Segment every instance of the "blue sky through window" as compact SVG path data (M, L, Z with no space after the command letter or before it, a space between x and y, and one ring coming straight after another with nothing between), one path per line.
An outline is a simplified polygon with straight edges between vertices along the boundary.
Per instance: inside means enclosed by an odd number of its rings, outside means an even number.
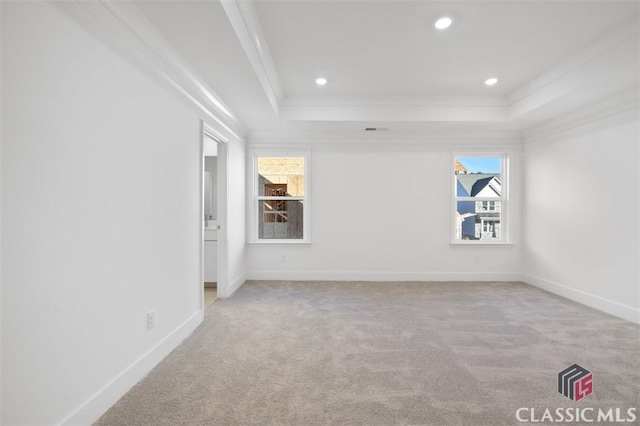
M501 173L501 157L457 157L457 160L464 165L467 169L467 173Z

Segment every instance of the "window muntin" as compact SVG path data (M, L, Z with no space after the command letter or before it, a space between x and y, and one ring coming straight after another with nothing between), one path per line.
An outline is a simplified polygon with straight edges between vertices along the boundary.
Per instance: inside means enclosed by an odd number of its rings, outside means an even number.
M454 218L453 243L502 243L507 242L506 224L507 220L507 197L506 188L508 159L506 154L493 155L489 154L485 155L473 154L469 155L455 155L453 171L454 183Z
M253 242L308 242L308 203L306 203L308 196L308 155L275 155L271 153L254 153L255 200L254 215L254 229Z

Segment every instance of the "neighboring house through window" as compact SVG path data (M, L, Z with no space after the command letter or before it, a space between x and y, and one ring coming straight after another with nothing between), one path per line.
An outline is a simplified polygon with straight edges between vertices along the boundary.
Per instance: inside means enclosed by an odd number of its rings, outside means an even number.
M269 223L279 222L283 223L288 221L288 216L287 201L282 199L265 199L263 208L264 222ZM287 197L287 184L280 184L264 183L264 190L265 196L272 197Z
M300 153L273 151L256 151L252 152L254 184L253 231L252 242L308 242L308 215L309 183L308 178L309 154L305 152Z
M462 154L454 156L454 183L455 187L454 206L454 242L474 243L484 243L507 242L507 182L508 158L506 154L492 155L473 154L469 155Z

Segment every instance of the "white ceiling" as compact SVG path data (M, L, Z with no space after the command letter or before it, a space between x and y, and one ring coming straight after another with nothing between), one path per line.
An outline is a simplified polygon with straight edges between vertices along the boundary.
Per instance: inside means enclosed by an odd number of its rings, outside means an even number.
M363 124L413 128L432 123L466 123L519 129L625 90L638 90L638 1L515 1L287 0L224 0L222 4L217 1L139 1L134 4L191 68L244 123L253 132L314 126L361 128ZM442 15L452 16L454 23L450 29L438 32L432 25ZM497 85L489 88L482 82L493 75L501 79ZM321 88L313 82L321 75L330 81Z
M637 12L637 2L544 2L500 1L496 2L364 1L262 1L256 3L256 8L286 96L299 96L466 96L507 95L577 51L586 48L595 40ZM436 30L432 24L442 15L452 16L454 23L447 31ZM313 83L317 75L325 75L331 83L320 89ZM482 83L492 75L500 78L500 84L489 88Z
M192 69L245 124L254 127L265 127L278 118L272 109L239 41L236 36L222 7L218 1L152 1L142 0L133 3L169 42Z

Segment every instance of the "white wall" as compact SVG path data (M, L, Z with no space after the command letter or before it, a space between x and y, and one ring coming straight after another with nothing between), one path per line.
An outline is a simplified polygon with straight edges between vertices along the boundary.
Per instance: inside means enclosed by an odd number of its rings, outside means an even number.
M104 45L50 3L2 2L2 177L2 277L2 424L54 424L65 421L89 425L199 323L201 316L199 181L200 177L199 117L176 97ZM146 313L156 311L156 328L146 331Z
M248 247L250 277L258 279L431 280L480 280L519 279L520 253L518 222L514 219L514 246L451 246L452 149L469 147L473 141L466 141L466 146L453 143L439 143L426 135L414 145L391 139L389 143L351 144L311 145L312 158L311 205L311 245L253 244ZM520 174L519 141L515 140L506 145L512 152L513 174L512 178L513 216L518 218ZM252 140L252 144L259 148L261 140ZM493 142L482 141L485 147Z
M640 322L639 231L639 152L638 109L632 109L546 136L528 138L524 145L524 259L525 281L558 294L635 322Z
M228 180L227 193L227 208L228 216L227 227L228 273L227 287L219 297L228 297L238 288L242 285L247 278L246 237L246 148L243 142L233 141L227 145L228 153L227 168Z

